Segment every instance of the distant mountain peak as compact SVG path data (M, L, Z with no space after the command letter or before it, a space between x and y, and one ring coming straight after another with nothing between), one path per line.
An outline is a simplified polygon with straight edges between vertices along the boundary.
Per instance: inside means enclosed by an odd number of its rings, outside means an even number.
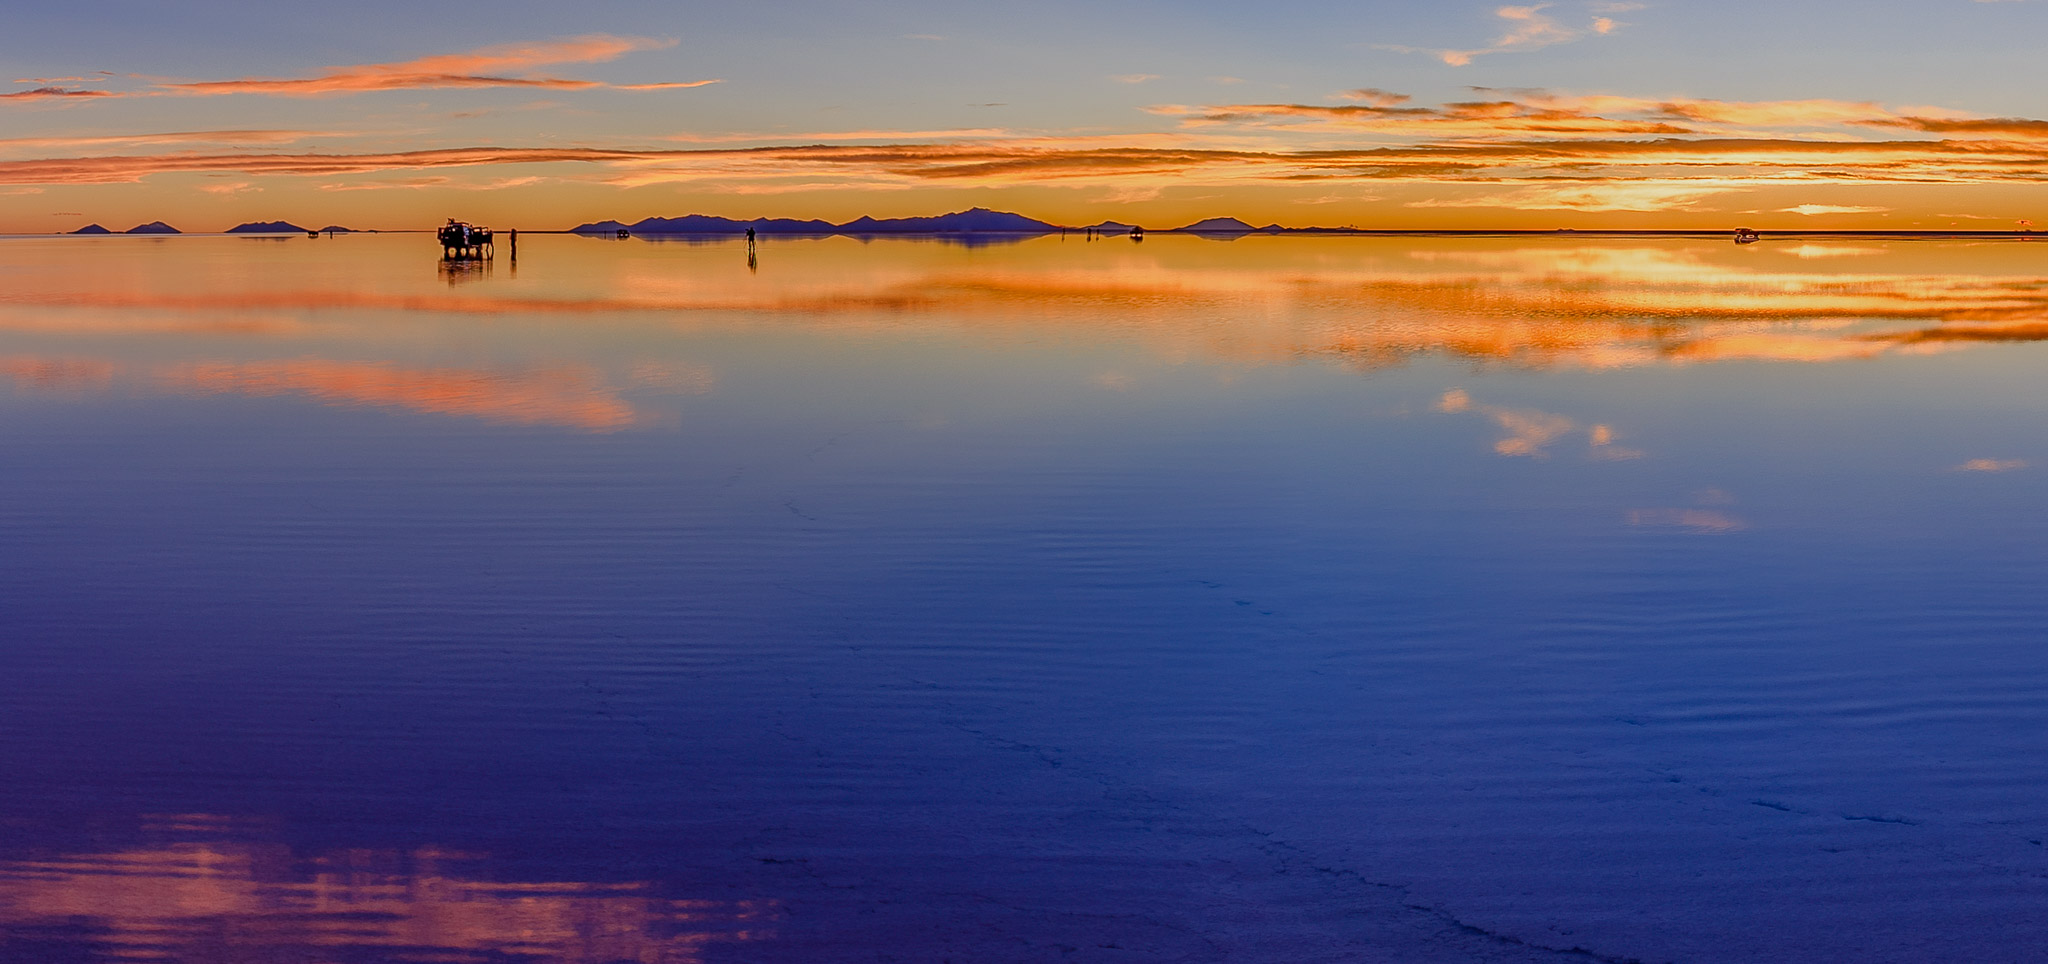
M247 222L228 229L227 233L307 233L307 229L285 221L271 221L269 222Z
M1206 219L1175 229L1175 231L1189 233L1248 233L1259 230L1246 222L1233 217L1218 217Z
M76 235L105 235L115 233L97 223L93 223L68 233Z
M160 220L143 223L129 229L123 233L132 234L182 234L178 229L167 224Z

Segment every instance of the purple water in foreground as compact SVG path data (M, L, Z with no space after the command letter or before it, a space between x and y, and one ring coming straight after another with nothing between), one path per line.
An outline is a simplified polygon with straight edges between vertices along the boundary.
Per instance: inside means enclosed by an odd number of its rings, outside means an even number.
M837 238L765 242L752 272L739 245L522 237L522 264L443 267L423 235L334 238L0 239L0 961L325 961L2028 961L2048 942L2048 538L2048 404L2040 326L2048 294L2037 245L1152 238L1141 245L1048 238L990 247Z

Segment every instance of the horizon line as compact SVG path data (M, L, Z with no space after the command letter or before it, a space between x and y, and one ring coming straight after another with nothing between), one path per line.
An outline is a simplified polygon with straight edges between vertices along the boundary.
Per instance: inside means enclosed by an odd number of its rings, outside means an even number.
M1938 238L1942 237L2048 239L2048 233L2021 229L1857 229L1728 227L1724 228L1414 228L1292 227L1271 226L1247 229L1198 229L1191 225L1174 228L1143 229L1143 235L1169 234L1232 240L1252 236L1552 236L1723 237L1745 232L1762 237L1857 237ZM846 225L833 225L831 230L793 230L756 233L758 237L804 238L851 237L939 237L973 235L1030 238L1090 230L1095 226L1053 226L1043 229L965 229L847 230ZM79 237L84 238L156 238L328 234L327 229L182 231L174 228L172 232L105 231L0 232L0 237L15 238ZM624 224L631 236L744 238L743 230L635 230ZM523 234L612 237L614 229L595 230L531 228L508 228ZM340 234L433 234L437 228L352 228L336 226ZM760 221L793 219L757 219L737 222L741 227ZM1125 237L1127 232L1111 231L1105 237Z

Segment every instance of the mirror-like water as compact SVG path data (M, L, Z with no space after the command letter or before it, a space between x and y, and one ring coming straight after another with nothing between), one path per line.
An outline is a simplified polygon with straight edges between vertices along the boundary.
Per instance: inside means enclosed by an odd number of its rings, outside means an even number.
M0 961L1435 961L2029 960L2048 936L2048 505L2048 246L2008 243L1292 238L1027 241L986 247L841 238L766 241L751 269L742 244L521 237L521 261L449 267L425 234L330 238L0 239Z

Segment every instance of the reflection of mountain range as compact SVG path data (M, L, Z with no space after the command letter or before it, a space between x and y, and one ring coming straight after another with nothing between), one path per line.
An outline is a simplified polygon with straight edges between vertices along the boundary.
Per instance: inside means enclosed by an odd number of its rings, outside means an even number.
M750 227L758 234L806 235L957 234L977 233L996 234L1042 234L1062 230L1059 226L1011 213L977 208L938 216L882 219L866 216L838 225L823 220L757 219L744 221L708 215L689 215L671 218L651 217L630 225L611 220L588 223L572 229L573 234L611 234L623 228L637 234L686 234L709 235L744 234Z

